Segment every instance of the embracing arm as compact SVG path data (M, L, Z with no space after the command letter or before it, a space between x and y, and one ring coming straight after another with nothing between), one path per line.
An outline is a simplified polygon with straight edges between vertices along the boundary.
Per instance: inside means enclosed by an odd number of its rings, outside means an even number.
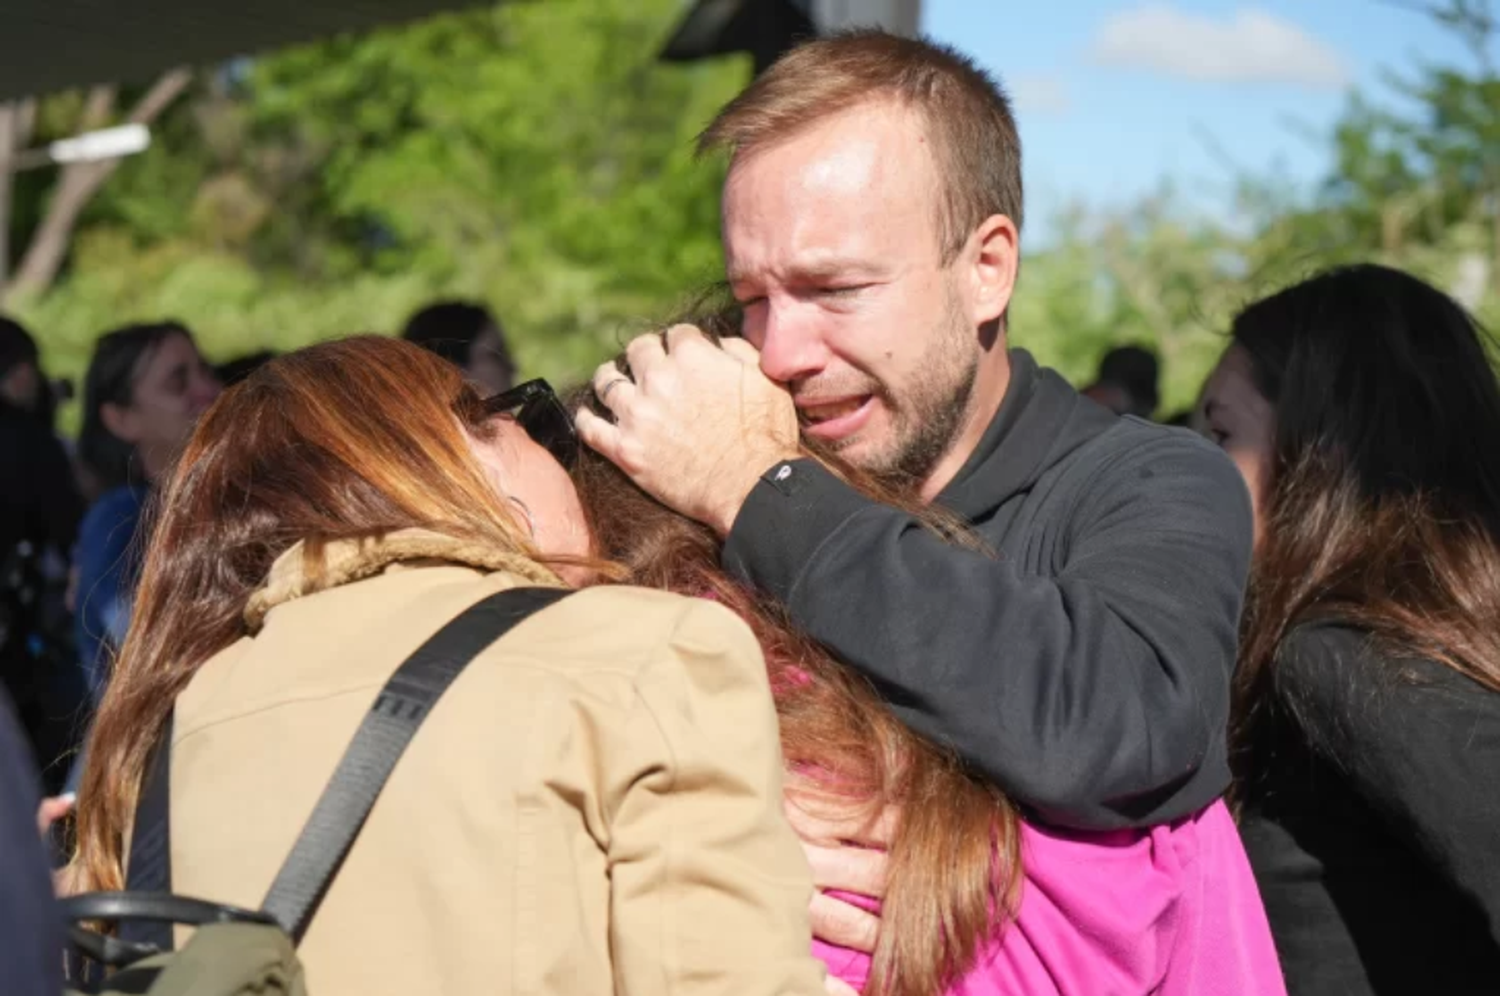
M1223 740L1238 618L1250 552L1250 504L1242 482L1230 462L1208 444L1173 433L1125 466L1097 474L1069 526L1065 569L1055 577L1027 574L1012 559L954 548L903 512L873 503L809 461L783 465L761 480L737 519L725 552L726 565L785 600L800 625L871 679L908 726L948 746L1041 818L1060 825L1103 829L1163 822L1207 805L1228 782ZM1212 768L1198 792L1184 797L1178 790L1203 768Z

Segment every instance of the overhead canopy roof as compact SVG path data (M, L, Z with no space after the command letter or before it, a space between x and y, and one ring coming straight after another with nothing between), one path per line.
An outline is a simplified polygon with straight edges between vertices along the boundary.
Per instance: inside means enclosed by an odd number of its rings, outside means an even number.
M91 84L148 82L158 73L173 66L206 64L276 47L424 16L447 9L476 5L479 0L0 0L0 100Z
M232 57L420 17L455 8L480 5L486 0L0 0L0 101L96 83L144 83L173 66L212 64ZM661 55L671 61L686 61L731 52L752 52L760 69L801 37L852 24L877 24L906 35L917 31L921 0L683 0L684 15Z

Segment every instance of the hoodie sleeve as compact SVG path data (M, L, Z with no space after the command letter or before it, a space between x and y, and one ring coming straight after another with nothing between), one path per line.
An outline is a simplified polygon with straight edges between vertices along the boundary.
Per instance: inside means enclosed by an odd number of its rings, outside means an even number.
M905 513L869 501L814 463L781 463L758 483L735 524L725 550L726 567L783 599L800 625L871 680L905 723L929 739L944 743L1045 822L1084 829L1111 829L1170 821L1207 805L1229 782L1224 746L1230 674L1251 543L1249 498L1234 466L1216 448L1182 433L1165 433L1095 471L1047 542L1062 545L1060 572L1044 575L1024 570L1011 550L995 556L953 547Z

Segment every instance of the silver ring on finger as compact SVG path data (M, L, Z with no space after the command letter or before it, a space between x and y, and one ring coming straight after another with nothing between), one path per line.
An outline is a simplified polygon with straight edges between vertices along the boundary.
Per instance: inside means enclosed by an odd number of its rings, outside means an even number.
M598 399L601 404L607 404L607 400L608 396L612 390L621 384L630 382L628 378L622 376L612 380L608 383L597 393Z
M609 392L624 384L630 383L630 378L626 377L616 377L615 379L604 385L604 390L598 393L598 404L605 405L609 400Z

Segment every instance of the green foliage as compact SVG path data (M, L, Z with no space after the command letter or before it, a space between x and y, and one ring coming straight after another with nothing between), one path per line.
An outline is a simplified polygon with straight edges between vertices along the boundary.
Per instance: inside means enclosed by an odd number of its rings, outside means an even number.
M268 346L279 350L354 331L393 331L419 306L441 295L483 299L503 318L524 369L566 382L583 376L630 332L662 319L721 271L717 213L721 168L692 159L695 134L748 79L749 65L740 59L683 67L653 59L681 12L680 0L516 0L354 38L344 38L223 67L157 123L152 151L127 162L88 209L62 282L21 311L41 334L52 371L77 376L99 331L130 320L175 316L198 329L209 355L219 359ZM1452 0L1438 13L1470 43L1474 66L1425 66L1389 82L1397 97L1356 94L1329 137L1336 168L1312 196L1289 193L1269 177L1242 178L1233 229L1184 213L1170 187L1126 211L1061 217L1053 246L1026 258L1011 315L1011 339L1082 383L1111 345L1152 344L1164 359L1164 413L1192 404L1237 306L1327 264L1370 258L1406 267L1456 291L1489 318L1500 312L1500 87L1487 58L1491 29L1486 0ZM85 104L81 94L45 101L38 124L41 139L69 131ZM17 186L16 226L34 226L45 206L44 174L28 174Z
M1011 315L1011 339L1080 385L1090 381L1104 352L1117 345L1138 344L1156 349L1165 371L1162 411L1169 412L1192 405L1203 376L1223 346L1219 334L1240 298L1244 263L1238 242L1215 227L1179 214L1170 188L1130 210L1111 217L1086 217L1078 213L1063 219L1056 247L1026 258Z
M97 333L125 321L172 316L193 325L211 356L219 359L266 346L281 349L356 331L395 331L416 307L442 295L482 299L501 316L525 369L564 381L584 375L628 331L668 315L685 295L722 272L716 212L721 169L693 161L695 135L748 78L749 64L736 58L687 68L656 63L655 55L681 12L678 0L556 0L546 3L510 2L226 66L163 118L151 151L127 162L90 207L74 243L69 269L56 289L20 309L42 336L52 370L77 376ZM81 101L74 95L48 103L60 130Z
M1240 177L1236 228L1179 215L1170 190L1116 216L1068 219L1057 247L1026 260L1012 324L1014 341L1029 346L1077 382L1087 381L1107 348L1127 343L1154 345L1164 361L1163 413L1189 407L1219 352L1236 308L1328 266L1367 260L1404 268L1455 294L1493 327L1500 318L1500 80L1488 58L1496 27L1488 0L1447 0L1429 13L1463 38L1473 56L1469 67L1421 65L1413 77L1389 76L1389 94L1354 94L1328 138L1335 167L1310 199L1286 191L1272 177Z

